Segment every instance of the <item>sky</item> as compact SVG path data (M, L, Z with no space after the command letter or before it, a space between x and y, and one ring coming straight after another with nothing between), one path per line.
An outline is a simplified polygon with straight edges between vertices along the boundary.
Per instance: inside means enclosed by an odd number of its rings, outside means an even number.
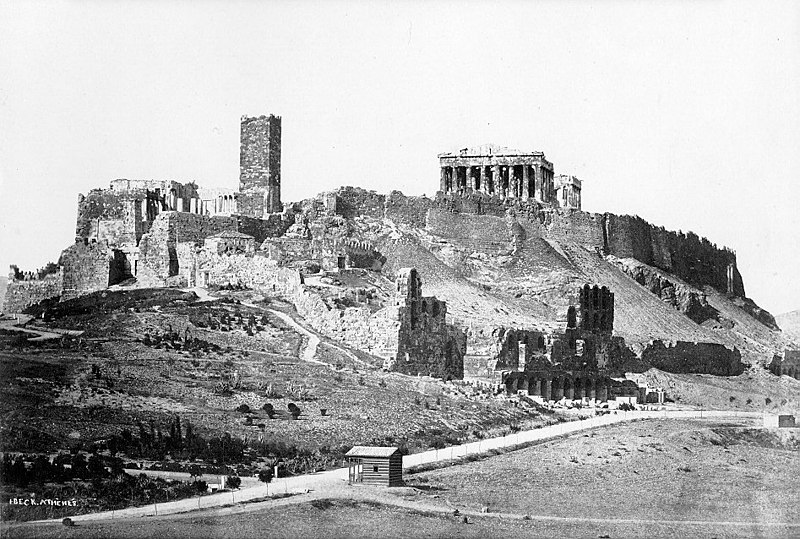
M192 180L203 186L238 187L239 117L273 113L282 117L282 200L299 200L343 185L434 196L439 180L437 153L488 143L545 153L558 173L574 174L583 181L583 208L588 211L636 214L666 229L692 231L735 250L747 295L774 314L800 308L800 151L800 2L667 1L417 2L316 1L276 2L220 1L0 2L0 268L38 269L74 241L77 196L117 178Z

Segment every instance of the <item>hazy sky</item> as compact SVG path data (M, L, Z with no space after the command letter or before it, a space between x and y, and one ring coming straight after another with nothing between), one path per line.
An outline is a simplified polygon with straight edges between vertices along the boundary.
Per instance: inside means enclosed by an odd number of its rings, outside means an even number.
M238 186L239 116L274 113L283 117L283 201L298 200L341 185L433 195L439 183L437 153L488 142L544 152L559 173L575 174L584 181L584 210L636 214L670 229L690 230L736 250L748 295L775 314L800 307L800 186L800 93L800 2L329 2L0 2L0 269L14 262L28 270L40 267L73 241L77 194L119 178L167 178L213 186Z

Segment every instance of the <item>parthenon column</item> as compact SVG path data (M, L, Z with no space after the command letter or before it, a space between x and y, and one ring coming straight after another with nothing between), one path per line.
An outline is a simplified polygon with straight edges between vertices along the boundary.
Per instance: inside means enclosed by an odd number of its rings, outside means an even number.
M534 180L535 184L534 189L535 191L534 195L536 200L540 202L544 202L543 191L543 173L542 168L538 165L534 165Z
M526 200L530 197L529 188L529 181L530 177L529 173L530 165L526 164L523 167L523 173L522 180L523 184L522 189L522 199Z
M494 193L492 194L497 194L502 187L501 170L500 165L495 165L492 167L493 181L493 185Z
M511 163L508 167L509 182L508 187L508 191L507 196L510 198L516 198L518 185L518 180L514 174L515 170L515 166Z
M447 168L443 166L441 167L440 168L440 191L442 192L446 192L446 182Z

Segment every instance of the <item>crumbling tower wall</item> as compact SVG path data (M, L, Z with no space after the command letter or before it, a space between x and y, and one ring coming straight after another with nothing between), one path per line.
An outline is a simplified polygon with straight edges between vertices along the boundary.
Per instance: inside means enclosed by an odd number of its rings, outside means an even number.
M262 117L242 117L240 135L240 195L238 203L239 212L243 215L251 217L262 218L271 213L280 213L283 209L280 190L281 178L280 168L281 162L281 118L271 115Z

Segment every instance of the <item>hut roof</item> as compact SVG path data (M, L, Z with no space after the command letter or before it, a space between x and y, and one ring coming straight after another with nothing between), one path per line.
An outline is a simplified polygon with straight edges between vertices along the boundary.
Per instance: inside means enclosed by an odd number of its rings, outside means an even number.
M345 454L345 456L352 457L389 457L400 451L395 447L362 446L355 446Z

